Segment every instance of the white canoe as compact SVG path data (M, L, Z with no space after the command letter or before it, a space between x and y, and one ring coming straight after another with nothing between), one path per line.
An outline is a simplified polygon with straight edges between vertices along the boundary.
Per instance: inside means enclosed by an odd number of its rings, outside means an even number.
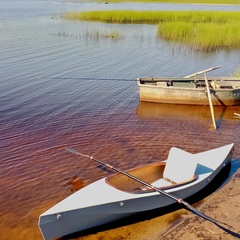
M132 214L168 206L176 202L175 200L165 195L155 191L133 180L122 174L118 173L105 178L101 179L87 186L68 197L39 216L39 227L44 239L48 240L56 238L104 224L126 217ZM224 167L231 162L234 149L234 143L215 149L195 154L191 154L175 147L171 148L167 161L155 163L126 171L132 175L178 198L184 199L193 195L207 186Z

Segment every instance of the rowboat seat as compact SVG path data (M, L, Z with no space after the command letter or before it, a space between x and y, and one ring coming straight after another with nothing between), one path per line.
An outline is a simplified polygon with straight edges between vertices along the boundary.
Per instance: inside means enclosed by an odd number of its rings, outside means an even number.
M192 154L182 150L175 147L174 147L170 150L166 164L163 174L163 178L158 179L150 184L154 186L161 189L167 189L185 184L195 180L198 177L195 173L197 165L197 163L194 159ZM144 190L149 190L149 188L144 186L140 189Z
M232 89L233 87L231 83L230 85L230 83L226 81L221 81L223 80L219 81L215 81L217 80L213 81L209 84L215 89Z

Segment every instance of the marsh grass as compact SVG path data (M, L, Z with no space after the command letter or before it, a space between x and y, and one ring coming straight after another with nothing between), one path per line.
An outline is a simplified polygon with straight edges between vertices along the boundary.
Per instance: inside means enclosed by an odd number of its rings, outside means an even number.
M240 48L240 29L237 24L233 24L203 23L196 23L180 22L176 23L170 22L166 22L158 25L158 34L164 39L169 40L186 43L196 50L206 50L210 51L221 48L229 49L230 48Z
M93 29L95 30L87 30L86 33L86 38L93 39L108 38L115 39L119 39L123 37L123 35L118 30L114 30L107 32L103 32L98 29Z
M93 21L97 21L111 23L153 23L155 24L159 22L159 18L160 18L159 12L150 12L126 11L122 10L124 11L112 10L114 11L99 11L79 12L69 12L64 15L64 19L65 18L69 20L78 20Z
M98 29L89 29L84 32L78 34L74 34L66 32L67 31L60 32L56 34L59 37L69 37L77 39L88 39L97 40L105 38L114 39L120 39L124 37L124 36L121 32L117 30L105 31L101 31Z
M240 48L240 14L236 12L198 11L144 11L115 10L111 11L102 11L80 12L72 12L66 13L65 18L71 20L77 20L98 21L112 23L138 23L158 24L158 35L163 39L181 42L187 44L193 48L199 50L205 50L210 51L223 48Z
M161 22L205 22L228 23L232 22L240 23L240 14L237 12L226 12L204 11L144 11L122 10L113 10L111 11L99 11L77 12L69 12L64 15L64 18L71 20L75 20L98 21L112 23L151 23L155 24Z

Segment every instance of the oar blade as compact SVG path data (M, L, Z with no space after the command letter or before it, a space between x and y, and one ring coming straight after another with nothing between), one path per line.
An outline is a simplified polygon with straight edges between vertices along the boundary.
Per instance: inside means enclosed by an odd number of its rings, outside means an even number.
M90 156L83 154L74 149L70 147L65 147L65 149L69 152L80 156L87 157L89 158Z

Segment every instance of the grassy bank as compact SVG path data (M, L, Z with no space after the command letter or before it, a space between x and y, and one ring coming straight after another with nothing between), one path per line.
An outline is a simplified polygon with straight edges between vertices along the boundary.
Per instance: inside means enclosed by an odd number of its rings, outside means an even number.
M212 50L222 48L240 48L240 15L238 12L192 11L121 11L116 10L112 11L103 11L81 12L72 12L66 13L65 18L72 20L78 20L99 21L111 23L141 23L158 24L158 35L164 39L176 41L185 43L196 49Z
M69 12L65 14L65 18L73 20L80 20L99 21L113 23L148 23L171 22L205 22L222 23L220 24L227 23L240 23L240 16L239 12L228 12L206 11L143 11L121 10L113 10L111 11L99 11L77 12Z
M117 10L114 10L110 11L100 11L78 12L69 12L65 14L65 18L71 20L79 20L94 21L98 21L112 23L153 23L155 24L164 19L163 12L146 11L135 11Z

